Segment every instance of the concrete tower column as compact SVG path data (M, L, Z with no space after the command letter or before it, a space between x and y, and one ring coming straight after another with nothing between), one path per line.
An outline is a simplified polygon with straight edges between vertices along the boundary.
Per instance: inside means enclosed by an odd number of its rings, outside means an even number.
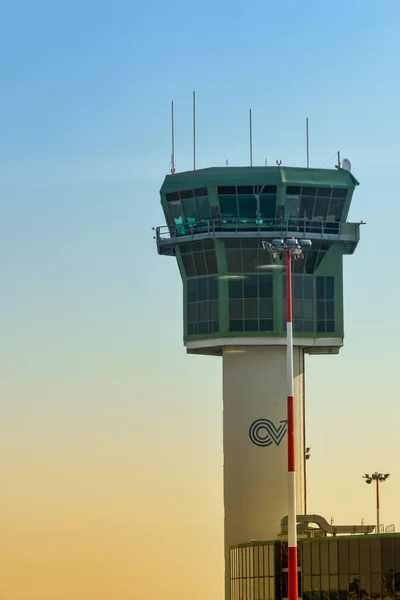
M225 600L230 600L229 547L252 540L270 540L278 538L281 518L287 515L288 499L287 460L287 417L286 346L241 347L237 346L223 349L223 412L224 484L225 527ZM304 352L302 348L294 347L295 425L297 497L297 513L304 513L304 452L305 448L304 431Z

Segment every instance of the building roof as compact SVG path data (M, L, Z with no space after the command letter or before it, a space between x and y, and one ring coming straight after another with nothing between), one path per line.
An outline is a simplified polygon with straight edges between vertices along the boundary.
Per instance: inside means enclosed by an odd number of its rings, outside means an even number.
M161 193L181 190L190 187L221 185L241 185L276 184L284 183L290 185L344 186L352 189L359 183L352 173L344 169L317 169L297 167L269 167L257 166L255 167L214 167L183 172L167 175L161 188Z

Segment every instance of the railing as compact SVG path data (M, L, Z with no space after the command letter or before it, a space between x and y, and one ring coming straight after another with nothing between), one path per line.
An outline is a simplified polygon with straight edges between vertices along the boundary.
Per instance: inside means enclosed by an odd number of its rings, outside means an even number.
M206 236L212 236L219 233L269 232L273 232L284 236L289 234L289 232L296 232L299 237L314 234L312 237L329 235L350 237L357 242L359 238L359 224L334 221L311 220L291 218L285 219L263 219L213 219L197 221L192 223L179 223L172 226L162 226L156 228L158 242L166 240L174 239L185 236L193 237L202 234Z

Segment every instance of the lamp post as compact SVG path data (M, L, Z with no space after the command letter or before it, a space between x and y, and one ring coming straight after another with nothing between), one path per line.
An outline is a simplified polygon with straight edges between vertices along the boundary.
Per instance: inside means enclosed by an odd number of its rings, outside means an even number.
M288 453L288 600L298 600L297 550L297 527L296 494L295 451L294 393L293 368L293 337L292 318L293 314L292 305L292 260L302 259L304 255L303 251L311 247L311 240L302 239L298 240L293 237L285 239L275 239L270 242L262 241L263 249L269 251L272 257L272 263L285 259L286 267L286 298L287 364L287 387L288 391L287 402Z
M376 499L377 521L377 533L379 533L380 525L380 503L379 488L379 484L384 481L388 478L390 474L384 474L376 472L371 475L367 474L366 473L363 477L366 481L367 484L371 484L373 480L376 481Z

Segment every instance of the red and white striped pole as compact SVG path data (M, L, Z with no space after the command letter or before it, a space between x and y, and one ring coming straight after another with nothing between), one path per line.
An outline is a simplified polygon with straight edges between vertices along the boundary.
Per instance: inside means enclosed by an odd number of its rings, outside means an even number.
M294 392L293 369L293 340L292 317L292 254L291 249L286 249L286 305L287 337L287 384L288 388L287 407L288 451L288 563L288 600L298 600L297 550L297 528L296 505L296 484L295 461L295 435L294 412Z
M379 479L377 476L376 481L376 499L377 519L377 533L380 533L380 507L379 488Z

